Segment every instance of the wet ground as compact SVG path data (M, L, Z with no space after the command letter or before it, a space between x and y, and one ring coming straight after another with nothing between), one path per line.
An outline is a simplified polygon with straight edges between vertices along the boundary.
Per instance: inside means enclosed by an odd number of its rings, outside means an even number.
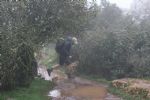
M57 86L53 89L59 90L61 93L61 97L59 98L54 98L51 100L122 100L116 96L112 95L107 92L107 85L100 84L89 80L78 77L74 77L76 78L64 81L57 83Z
M116 96L113 95L108 93L107 89L107 85L102 84L98 83L96 83L96 82L81 78L82 77L75 77L70 79L66 78L66 76L64 72L63 74L59 69L55 70L51 73L51 76L53 76L53 77L49 77L48 78L46 69L41 67L40 69L39 67L39 74L41 74L41 76L48 80L49 79L51 80L55 75L56 78L57 76L56 87L55 85L54 90L58 90L60 92L60 96L58 97L52 97L52 100L122 100ZM64 76L65 78L63 78Z

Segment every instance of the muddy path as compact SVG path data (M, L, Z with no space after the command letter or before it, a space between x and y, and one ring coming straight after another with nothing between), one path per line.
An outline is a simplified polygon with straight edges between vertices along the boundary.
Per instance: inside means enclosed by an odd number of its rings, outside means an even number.
M52 97L51 96L52 100L123 100L121 99L120 98L109 93L108 92L107 90L108 86L103 84L97 83L97 82L86 79L80 77L76 77L69 79L70 78L65 78L68 76L64 73L61 73L63 72L59 69L55 70L52 72L50 77L47 76L47 72L45 68L41 67L40 66L39 73L43 75L41 76L46 78L44 79L50 79L50 81L52 80L53 76L57 77L57 81L55 81L56 85L54 88L54 90L56 90L60 92L60 96L56 97Z
M59 90L61 93L61 97L59 98L54 98L51 100L122 100L116 96L109 94L107 90L108 86L103 84L97 83L96 82L81 78L82 77L75 77L75 78L63 81L58 82L55 88L53 89Z

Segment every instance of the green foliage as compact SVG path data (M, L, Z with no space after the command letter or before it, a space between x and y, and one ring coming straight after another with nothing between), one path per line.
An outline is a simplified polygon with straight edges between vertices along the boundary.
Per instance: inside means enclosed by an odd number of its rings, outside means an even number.
M93 22L92 20L90 24L94 25L93 30L89 31L88 31L83 35L81 43L79 44L80 48L79 50L80 58L79 56L80 63L80 67L77 68L80 73L84 73L88 75L96 75L107 78L108 79L112 79L126 77L149 77L150 73L150 43L150 30L145 28L145 30L144 31L142 26L146 27L149 25L143 20L138 20L141 21L138 25L137 22L133 20L134 16L124 15L120 10L120 9L112 4L107 3L106 5L99 8L99 12ZM149 21L148 18L147 21ZM105 3L107 2L102 2Z
M146 41L148 38L147 34L142 40L136 38L140 35L146 35L144 34L136 34L132 37L134 38L129 37L119 36L116 34L110 33L103 35L106 37L104 38L99 37L98 39L94 36L82 44L81 45L80 54L81 52L80 59L80 64L79 71L83 73L95 75L95 74L106 78L109 79L113 78L132 77L148 77L150 74L150 69L149 67L150 63L149 56L150 58L149 51L149 46L147 46L149 39L146 43L145 39ZM140 49L135 49L135 46L136 48L138 44L139 48Z
M77 35L82 31L88 20L88 9L86 6L86 0L79 0L75 1L69 0L18 0L2 0L0 3L0 12L1 14L0 19L0 23L2 23L1 27L0 28L0 42L1 46L0 59L0 82L3 86L2 87L6 87L7 89L14 88L16 84L21 85L27 85L29 84L32 77L33 77L33 73L36 74L35 67L31 69L31 64L32 66L36 66L35 58L34 60L33 56L34 52L38 52L44 45L53 39L58 36L58 37L63 35L67 33ZM19 47L24 43L31 47L26 47L23 49L24 47ZM33 50L29 49L29 48L33 48ZM13 80L17 80L16 82Z
M43 65L48 66L46 67L50 68L54 65L58 63L58 56L55 50L55 43L50 43L50 44L46 46L42 49L41 50L40 54L43 54L43 57L39 57L39 59L38 59L41 63Z
M5 100L9 99L16 100L48 100L50 99L46 94L53 88L54 84L48 81L45 81L41 79L38 78L34 80L31 84L29 88L17 88L11 91L4 91L0 93L0 100Z
M1 88L5 89L14 88L15 84L15 72L14 74L15 68L14 63L15 57L14 59L15 54L14 49L12 49L10 44L7 40L9 37L8 36L4 34L4 35L1 36L1 41L0 39L1 43L1 47L0 51L1 49L0 56L0 82L2 85L2 87L0 87Z
M31 81L36 74L37 72L37 66L36 61L34 57L34 53L30 46L26 45L27 44L22 44L14 53L12 50L8 50L8 46L7 48L5 52L4 53L5 46L3 46L2 54L1 58L2 56L2 66L0 72L1 76L0 81L2 83L2 87L0 88L5 89L11 89L15 87L16 86L28 86L31 82ZM5 62L4 60L5 58Z
M18 48L17 52L16 61L15 66L16 64L16 68L15 72L16 76L15 75L16 81L18 86L29 86L32 80L36 74L37 70L37 68L36 61L34 57L34 53L31 47L25 44L23 44Z

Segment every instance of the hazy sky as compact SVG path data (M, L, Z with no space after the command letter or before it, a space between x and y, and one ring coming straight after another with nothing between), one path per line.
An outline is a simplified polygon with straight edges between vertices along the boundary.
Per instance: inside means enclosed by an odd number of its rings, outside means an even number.
M130 9L131 5L133 1L134 0L107 0L111 3L114 3L118 6L123 9ZM97 0L98 4L99 4L101 0Z

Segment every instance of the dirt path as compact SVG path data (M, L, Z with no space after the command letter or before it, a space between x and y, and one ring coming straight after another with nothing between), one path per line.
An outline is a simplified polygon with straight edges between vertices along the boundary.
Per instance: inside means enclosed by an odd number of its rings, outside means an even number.
M51 100L122 100L116 96L112 95L107 92L107 85L100 84L89 80L78 77L76 77L73 79L62 81L57 83L57 86L53 89L60 90L61 92L61 97L59 98L54 98Z
M98 83L95 82L90 80L84 79L80 77L76 77L72 79L63 78L62 77L67 77L65 76L67 75L62 75L61 71L59 70L55 70L51 73L54 75L55 73L55 76L60 77L61 77L57 80L56 85L54 88L54 90L56 90L60 91L61 96L56 98L57 97L52 97L52 100L122 100L116 96L112 95L109 93L108 93L107 89L107 85L102 84ZM45 80L46 79L50 79L51 81L51 77L49 78L47 78L47 72L45 68L40 69L40 71L39 71L42 75L43 77L46 76Z

